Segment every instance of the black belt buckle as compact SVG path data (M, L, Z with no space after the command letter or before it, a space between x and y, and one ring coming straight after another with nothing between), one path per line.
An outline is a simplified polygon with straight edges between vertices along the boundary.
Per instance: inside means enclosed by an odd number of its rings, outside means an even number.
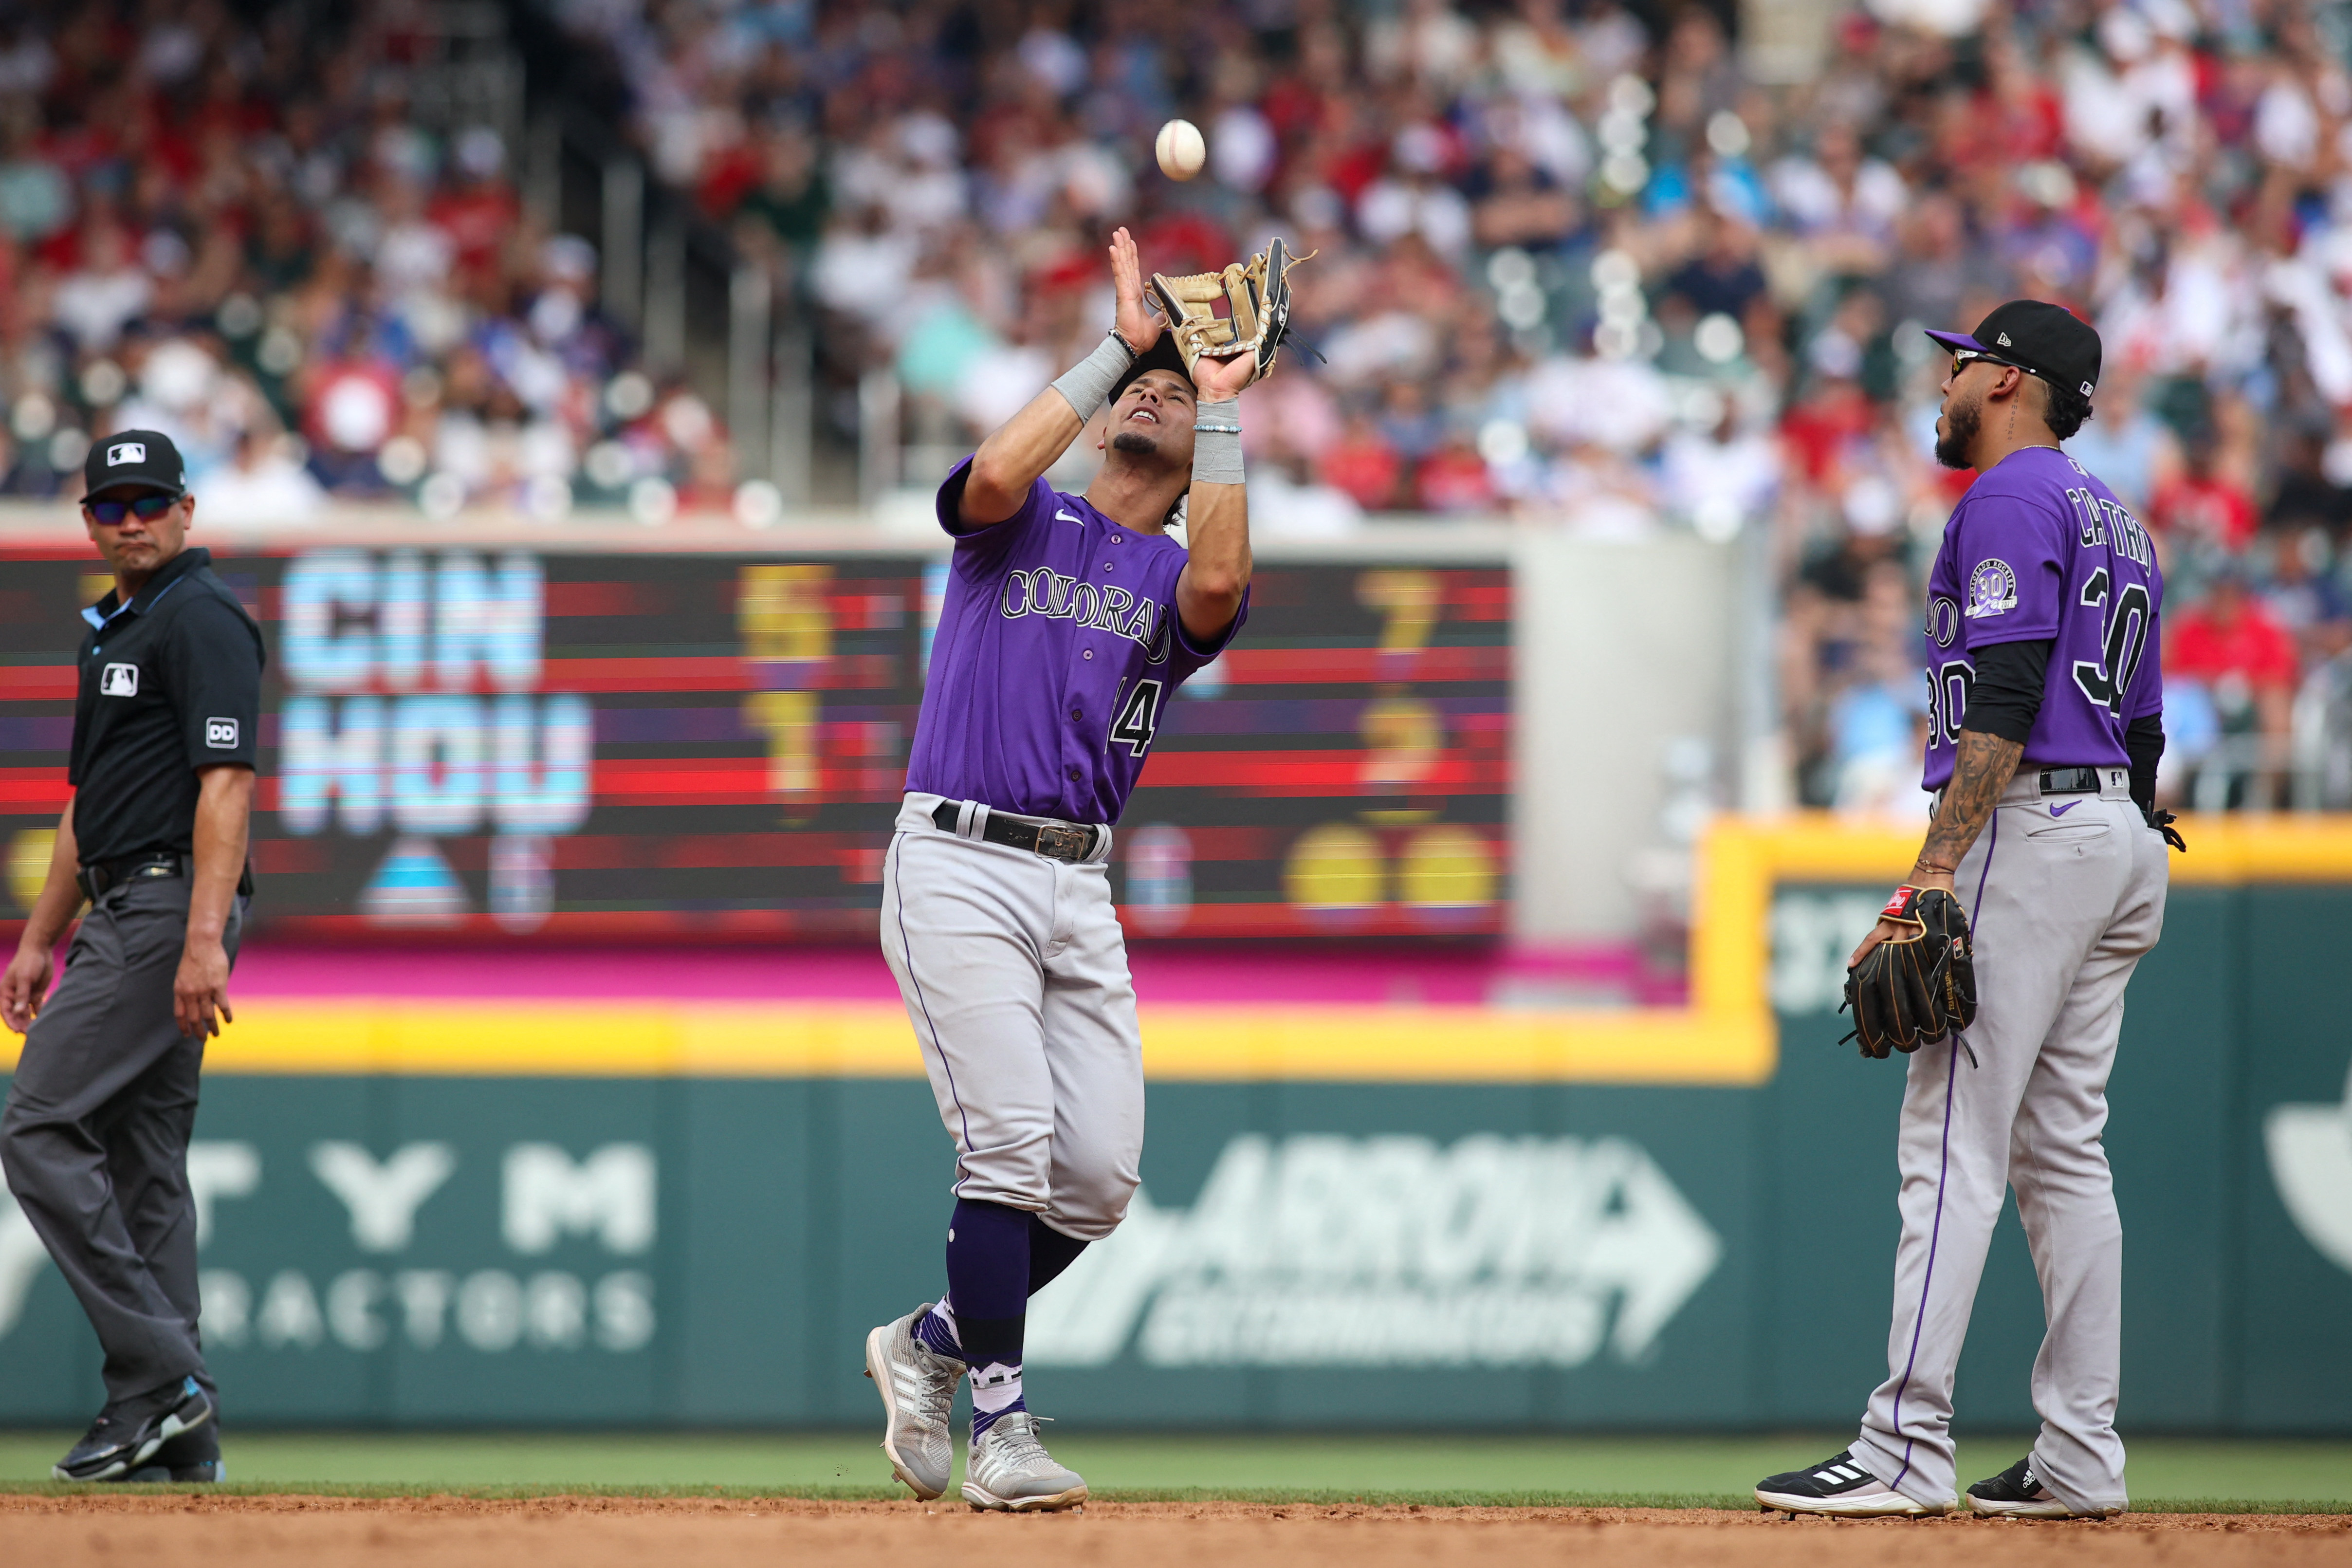
M2043 795L2095 793L2100 788L2097 769L2089 767L2076 766L2041 770L2040 787Z
M134 880L182 877L184 868L182 858L174 853L135 857L83 867L76 879L93 904L108 891Z
M1082 861L1091 850L1093 837L1092 829L1046 823L1036 826L1035 852L1042 856L1072 863Z

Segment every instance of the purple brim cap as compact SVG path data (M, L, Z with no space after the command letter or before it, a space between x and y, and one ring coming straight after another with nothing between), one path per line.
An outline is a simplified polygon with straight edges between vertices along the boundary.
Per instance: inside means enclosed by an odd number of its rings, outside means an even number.
M1927 336L1954 351L1963 351L1988 352L1983 345L1968 333L1931 331L1926 332Z

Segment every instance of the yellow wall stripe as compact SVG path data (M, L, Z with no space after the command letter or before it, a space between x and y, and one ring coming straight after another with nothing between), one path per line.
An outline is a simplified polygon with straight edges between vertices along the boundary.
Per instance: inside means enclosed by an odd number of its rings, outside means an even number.
M256 1004L208 1049L207 1070L219 1073L773 1077L915 1077L923 1069L905 1013L894 1004L778 1004L748 1007L635 1003L612 1006L384 1000ZM1270 1079L1418 1081L1747 1082L1769 1067L1769 1041L1754 1028L1693 1038L1688 1015L1675 1009L1582 1014L1501 1012L1475 1007L1298 1006L1237 1008L1177 1005L1143 1008L1146 1071L1159 1080Z
M1689 1007L1670 1009L1525 1011L1441 1006L1143 1005L1146 1072L1156 1080L1535 1082L1756 1085L1777 1067L1777 1030L1766 994L1769 899L1781 880L1889 882L1906 870L1920 841L1916 829L1849 824L1818 814L1764 821L1721 818L1701 847ZM207 1052L208 1070L228 1073L743 1077L920 1077L922 1064L904 1011L892 1003L782 1002L772 1004L464 1002L388 998L329 1001L254 999ZM2241 816L2184 820L2192 852L2172 857L2173 877L2185 884L2352 880L2352 819ZM15 1037L0 1035L0 1068L13 1065Z

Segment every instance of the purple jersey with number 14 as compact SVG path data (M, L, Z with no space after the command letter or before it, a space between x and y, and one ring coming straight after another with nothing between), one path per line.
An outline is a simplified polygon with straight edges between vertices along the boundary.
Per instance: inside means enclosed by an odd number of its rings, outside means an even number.
M1038 479L1020 510L1003 522L969 531L957 520L970 458L941 485L937 502L940 524L957 538L907 776L908 790L977 801L999 810L1089 824L1116 824L1135 784L1175 688L1227 647L1247 616L1247 591L1232 626L1213 647L1202 647L1185 632L1177 610L1177 583L1188 558L1185 548L1161 532L1136 532Z
M1975 480L1949 519L1929 580L1927 634L1929 710L1923 788L1935 792L1950 781L1978 652L1997 643L2053 639L2043 700L2025 745L2021 767L2126 765L2125 733L2132 720L2160 711L2160 576L2149 536L2104 484L2056 448L2028 447L2013 453Z

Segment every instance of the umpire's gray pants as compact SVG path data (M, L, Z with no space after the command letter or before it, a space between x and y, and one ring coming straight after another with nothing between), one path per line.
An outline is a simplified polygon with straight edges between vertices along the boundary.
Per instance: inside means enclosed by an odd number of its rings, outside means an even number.
M2043 1425L2032 1454L2034 1475L2074 1510L2091 1513L2126 1507L2123 1445L2115 1429L2120 1362L2122 1234L2102 1136L2128 978L2160 934L2168 888L2167 845L2129 800L2077 795L2042 800L2032 784L2015 784L1956 874L1957 889L1970 908L1980 1011L1965 1041L1922 1048L1910 1060L1898 1142L1901 1221L1887 1380L1870 1399L1853 1455L1880 1479L1930 1507L1958 1500L1950 1423L1956 1368L2005 1186L2012 1188L2044 1300L2047 1331L2032 1371L2032 1395Z
M1073 864L939 829L930 817L941 796L908 794L883 868L882 943L919 1042L939 1109L958 1152L956 1194L1035 1213L1055 1231L1089 1243L1108 1236L1123 1218L1139 1179L1145 1100L1136 998L1108 886L1107 840L1089 861Z
M203 1042L181 1035L173 1015L173 984L184 950L191 882L184 878L134 879L110 890L83 917L62 979L27 1033L0 1122L0 1163L6 1184L89 1318L104 1352L103 1378L110 1401L131 1397L191 1374L211 1390L200 1345L195 1218L184 1166L197 1107ZM234 902L224 942L233 963L241 933L245 900Z

